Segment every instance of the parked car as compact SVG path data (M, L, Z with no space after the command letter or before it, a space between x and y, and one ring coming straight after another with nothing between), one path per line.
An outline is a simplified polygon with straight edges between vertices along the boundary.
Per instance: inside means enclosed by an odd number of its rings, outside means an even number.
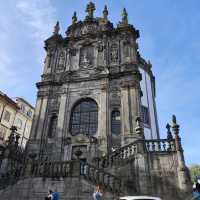
M120 197L120 200L161 200L161 198L157 197L143 196L126 196L124 197Z

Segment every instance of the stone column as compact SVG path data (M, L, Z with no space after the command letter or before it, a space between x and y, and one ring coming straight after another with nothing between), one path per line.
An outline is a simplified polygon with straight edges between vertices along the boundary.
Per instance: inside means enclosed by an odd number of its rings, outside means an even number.
M53 153L57 154L55 156L60 159L62 159L62 154L61 156L62 148L63 131L63 129L64 127L66 107L67 99L67 94L65 91L61 96L59 111L57 125L57 129L55 141L55 148L54 148L56 152Z
M98 137L99 141L99 148L103 153L107 153L108 149L108 144L107 139L109 135L109 113L108 98L108 87L106 82L102 87L101 90L100 102L99 111L100 112L99 114L98 125L99 133Z
M172 128L175 138L175 146L177 154L178 164L178 175L179 187L182 191L187 192L189 192L191 189L191 182L189 174L189 171L185 164L185 162L183 150L181 143L181 139L179 135L179 126L176 121L176 117L174 114L172 117Z
M42 103L42 98L38 97L36 102L35 113L34 111L34 116L33 120L32 125L30 136L30 140L32 140L36 138L36 133L37 135L36 130L37 126L39 117L40 117L39 114L40 116L40 111Z
M30 135L30 139L28 141L27 148L30 154L31 153L39 153L41 137L44 121L44 119L46 111L47 101L47 97L44 101L43 97L38 97L37 99L35 111L33 121Z
M126 141L125 142L125 137L129 135L130 133L130 115L129 106L129 102L128 95L129 97L128 86L124 84L123 84L121 88L121 123L122 139L122 145L125 145Z
M138 138L136 132L135 133L136 123L136 118L139 117L140 117L140 107L141 103L140 98L140 88L136 82L134 81L129 81L131 82L126 82L122 84L121 91L121 96L122 114L121 112L122 120L122 134L123 136L122 141L122 145L131 143L132 142L141 138Z
M37 122L37 128L35 129L36 133L36 138L37 140L41 140L42 138L43 129L45 120L47 107L48 97L43 97L40 110L40 115Z
M140 110L141 104L140 92L140 88L139 83L137 84L133 82L133 83L130 84L130 100L131 116L131 120L133 128L132 132L134 132L134 131L136 127L136 119L139 117L141 117L140 114L141 116L140 112L141 114Z

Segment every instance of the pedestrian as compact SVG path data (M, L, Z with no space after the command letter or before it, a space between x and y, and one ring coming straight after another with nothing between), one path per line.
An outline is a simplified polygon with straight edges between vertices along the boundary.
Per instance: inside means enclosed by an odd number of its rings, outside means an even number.
M192 200L200 200L200 185L197 181L197 183L194 183L193 187L193 191L192 196L193 197Z
M58 193L56 188L54 193L53 191L53 200L59 200L59 191Z
M54 191L50 190L49 189L47 197L45 197L45 200L53 200L53 192Z
M101 191L99 184L96 188L96 190L93 194L93 199L96 200L103 200L102 196L103 196L102 192Z

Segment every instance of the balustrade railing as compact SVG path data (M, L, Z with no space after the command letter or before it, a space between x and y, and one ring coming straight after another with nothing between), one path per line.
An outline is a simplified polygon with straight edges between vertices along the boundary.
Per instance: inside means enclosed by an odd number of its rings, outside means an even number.
M122 185L121 180L117 177L107 172L106 172L102 169L100 169L94 166L87 163L81 163L81 175L86 178L85 179L90 181L97 185L101 185L105 187L107 189L114 193L120 193Z
M73 175L73 171L74 163L76 162L70 161L62 162L58 162L34 161L31 165L30 175L36 177L68 177Z
M166 139L155 139L153 140L145 140L146 150L148 152L172 152L176 150L175 145L175 140L173 139L170 140Z
M107 155L96 159L96 163L99 168L104 168L111 167L114 165L118 165L126 163L127 161L131 161L138 152L138 145L144 144L144 151L147 152L172 152L176 151L175 145L175 141L174 139L168 140L170 139L154 139L150 140L140 140L134 141L134 142L122 147Z

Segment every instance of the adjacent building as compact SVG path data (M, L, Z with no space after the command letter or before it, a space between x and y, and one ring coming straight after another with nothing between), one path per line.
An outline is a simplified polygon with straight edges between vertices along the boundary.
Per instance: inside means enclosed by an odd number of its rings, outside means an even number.
M20 97L12 98L8 97L5 93L0 92L0 142L1 144L5 144L8 139L9 136L11 131L10 128L15 125L17 129L16 133L19 134L20 138L19 142L22 147L25 147L26 143L29 138L32 122L34 111L34 107L29 103L27 101Z

